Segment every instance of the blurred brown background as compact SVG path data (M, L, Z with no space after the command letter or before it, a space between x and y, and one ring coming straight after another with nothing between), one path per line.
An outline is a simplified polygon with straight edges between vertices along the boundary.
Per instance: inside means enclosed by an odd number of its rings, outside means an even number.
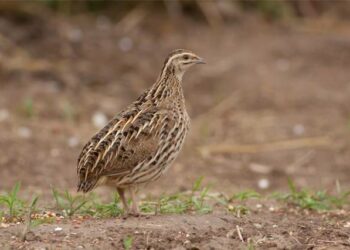
M101 126L153 84L168 53L175 48L188 48L206 59L207 65L189 71L183 80L188 109L192 120L192 128L183 153L165 177L149 186L153 194L188 189L199 175L217 191L229 193L248 188L263 191L278 191L287 189L287 178L293 179L298 186L334 191L337 187L347 190L350 186L350 1L252 1L163 1L147 2L125 1L69 1L43 0L39 1L3 1L0 5L0 140L0 190L9 189L19 180L28 192L50 193L50 185L75 191L76 181L76 160L82 146Z

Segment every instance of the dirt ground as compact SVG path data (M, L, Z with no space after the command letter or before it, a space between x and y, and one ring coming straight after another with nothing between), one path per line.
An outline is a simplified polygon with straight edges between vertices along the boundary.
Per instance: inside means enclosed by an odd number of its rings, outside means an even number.
M176 48L191 49L206 59L207 64L188 72L184 80L184 89L192 126L184 151L165 177L141 190L141 194L153 196L189 189L196 178L202 176L214 191L230 194L245 189L254 189L264 193L287 190L287 177L294 180L297 186L335 192L337 183L342 190L350 189L350 77L350 24L329 18L306 21L271 23L247 16L231 22L225 26L214 29L199 21L186 18L175 23L162 17L148 14L142 21L131 27L125 27L105 17L26 16L19 18L0 16L0 139L0 190L9 190L17 180L22 182L22 195L31 197L34 192L48 199L52 187L74 191L76 184L76 160L82 146L97 129L97 125L105 117L110 118L134 99L153 83L168 52ZM79 225L66 220L59 224L42 225L34 229L34 239L21 244L16 236L20 226L1 228L0 242L1 248L64 249L120 249L125 236L132 235L134 249L247 249L251 238L259 249L350 249L349 211L341 211L325 214L298 212L283 208L270 211L268 202L245 218L238 218L223 212L206 215L168 215L145 218L88 220ZM101 195L110 195L109 191L102 188L95 191ZM237 235L241 228L243 240ZM58 225L62 231L53 231Z
M349 231L345 231L343 226L350 213L324 215L316 214L293 213L282 210L276 210L272 212L256 211L248 217L239 218L225 214L203 215L172 215L156 216L148 218L138 218L98 220L89 220L79 223L69 221L55 225L50 224L38 226L24 244L16 236L21 231L20 227L11 227L0 235L2 249L21 249L25 248L36 249L123 249L125 238L132 237L132 249L271 249L349 249L350 245L349 238Z

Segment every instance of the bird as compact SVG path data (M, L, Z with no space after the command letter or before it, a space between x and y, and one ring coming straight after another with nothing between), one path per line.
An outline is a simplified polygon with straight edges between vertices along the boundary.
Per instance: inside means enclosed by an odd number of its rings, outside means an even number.
M154 181L164 174L177 157L183 145L190 126L190 119L186 109L182 83L184 73L193 65L205 63L204 59L186 49L176 49L169 54L165 60L159 76L153 85L139 96L136 100L115 116L85 144L78 158L77 166L78 184L78 192L86 193L99 186L109 186L116 188L126 214L136 216L140 215L138 204L137 193L141 184L146 184ZM130 193L131 207L129 207L126 197L126 191Z

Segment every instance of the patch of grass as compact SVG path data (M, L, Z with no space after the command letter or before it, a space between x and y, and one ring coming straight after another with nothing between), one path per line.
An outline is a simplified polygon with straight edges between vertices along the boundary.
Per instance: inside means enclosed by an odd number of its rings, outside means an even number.
M127 250L131 249L133 241L133 240L132 236L128 236L124 238L123 241L123 245L125 250Z
M8 211L8 215L12 218L22 215L23 211L24 213L24 208L25 202L18 197L18 193L20 189L20 184L21 183L17 182L10 192L3 195L0 195L0 205L7 207Z
M67 190L65 192L61 193L55 189L53 187L52 192L52 193L56 203L56 207L61 210L63 211L63 215L66 216L71 217L76 213L83 208L83 206L89 201L82 195L74 195L70 194Z
M209 187L203 185L203 178L201 177L194 182L190 191L177 193L170 195L162 195L159 199L155 200L143 201L140 205L141 211L146 213L163 214L210 213L213 209L212 205L224 209L238 217L246 216L250 212L249 207L242 203L246 200L263 198L258 192L252 190L248 190L236 193L230 197L209 193ZM114 193L114 197L111 202L104 204L97 199L93 193L88 196L78 195L74 195L67 191L62 192L53 188L52 192L57 208L63 212L63 216L71 217L77 214L82 215L88 215L97 218L107 218L119 216L123 214L123 210L120 205L120 199L117 193ZM339 182L337 185L337 195L331 195L324 191L320 191L314 192L302 189L298 189L290 179L288 182L289 192L285 193L275 193L272 197L276 199L301 208L319 211L333 209L342 208L346 205L349 205L350 191L346 192L342 192ZM38 197L34 198L29 205L18 197L20 187L20 183L16 183L10 192L0 195L0 205L3 211L0 211L1 218L6 222L23 221L23 218L27 223L27 232L32 227L44 223L50 223L54 222L56 217L43 216L34 212L35 211Z
M304 190L298 190L293 182L289 178L288 183L290 192L285 194L277 193L273 195L274 198L288 202L304 209L317 210L315 211L329 210L333 208L342 208L345 204L349 203L350 191L338 194L339 195L331 195L324 191L320 191L314 192L303 189Z
M192 190L190 201L190 204L195 211L202 213L208 213L212 211L212 208L204 202L205 200L208 196L209 187L208 186L204 186L202 185L203 177L199 177L195 182L193 185ZM196 195L196 193L199 193L199 195Z
M247 191L242 191L235 194L229 199L232 200L236 200L243 201L248 199L257 198L261 198L261 194L257 193L256 191L250 190L245 190Z
M159 202L159 212L162 214L182 214L189 210L190 208L188 197L186 197L186 195L179 193L180 194L176 194L168 196L162 196Z
M162 214L181 214L192 211L202 213L209 213L212 211L212 207L208 205L205 201L211 198L208 194L209 187L203 187L202 184L203 177L199 177L194 183L190 192L184 193L178 193L171 195L164 195L156 202L143 202L140 207L142 212L151 213L155 213L156 211Z
M89 203L87 207L84 212L94 217L101 218L114 217L119 216L123 214L123 210L119 205L120 198L119 197L117 193L114 193L113 197L114 197L112 202L105 204L99 202L94 196L89 199Z

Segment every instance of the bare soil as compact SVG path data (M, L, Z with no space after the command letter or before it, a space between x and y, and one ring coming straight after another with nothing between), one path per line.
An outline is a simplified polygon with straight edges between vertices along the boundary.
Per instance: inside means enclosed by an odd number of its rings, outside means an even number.
M292 178L298 186L335 192L337 181L342 190L350 189L350 84L349 80L350 56L350 24L330 18L277 24L250 17L242 17L216 30L199 21L185 18L176 23L163 17L149 14L133 27L126 29L106 17L94 17L30 16L26 19L18 19L7 16L0 16L0 190L9 190L17 180L22 182L22 196L31 197L33 193L41 194L43 200L50 198L51 186L74 191L76 184L76 160L81 147L97 129L91 120L98 111L110 118L134 99L153 83L168 52L176 48L188 48L205 58L208 65L194 69L185 76L184 89L192 124L192 129L184 151L171 169L161 180L142 189L141 194L153 196L189 189L196 178L203 175L206 184L211 183L212 190L229 194L245 189L255 189L267 193L287 190L287 177ZM22 244L17 236L21 225L0 229L0 248L53 249L120 249L124 238L129 235L133 237L132 249L246 249L250 238L259 249L350 249L349 211L338 211L325 214L281 208L270 212L268 202L262 201L262 209L252 208L253 213L241 218L223 212L206 215L168 215L124 219L85 220L79 224L69 219L58 224L41 225L33 229L33 239ZM100 196L108 196L110 192L102 188L96 191ZM56 227L61 227L62 231L54 232ZM261 179L266 185L261 187Z
M343 225L350 214L306 214L302 212L294 213L281 210L272 212L256 211L247 217L239 218L225 214L197 215L186 215L152 216L148 218L141 218L88 220L81 223L69 220L56 225L46 224L34 229L28 240L23 243L16 236L22 231L19 226L11 227L3 232L0 237L2 248L19 249L27 248L36 249L124 249L124 239L132 238L132 249L249 249L250 245L260 249L349 249L350 245L348 235L349 231L345 231Z

